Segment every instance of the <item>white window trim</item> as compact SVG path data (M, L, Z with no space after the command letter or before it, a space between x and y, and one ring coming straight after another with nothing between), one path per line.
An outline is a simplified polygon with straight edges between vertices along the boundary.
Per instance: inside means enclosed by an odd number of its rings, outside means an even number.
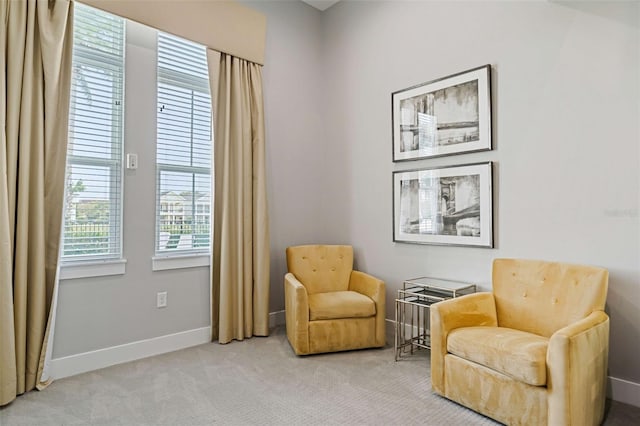
M123 275L126 271L126 259L109 259L111 260L97 261L61 262L59 280L65 280L83 278L104 276Z
M126 261L123 257L124 171L123 167L124 145L124 120L125 114L124 107L126 80L126 19L120 18L122 22L122 58L114 53L104 52L97 53L100 59L96 59L96 53L86 46L76 45L74 40L74 56L82 57L82 63L89 63L98 67L105 67L109 66L122 71L120 107L120 114L114 115L119 123L118 130L119 141L118 154L109 158L103 157L98 158L92 157L75 156L68 152L66 161L68 173L72 165L106 167L110 169L110 174L119 174L117 178L111 178L112 181L119 181L119 186L116 192L109 191L109 209L114 219L109 221L109 232L108 239L109 253L80 255L81 256L64 255L66 222L64 221L66 209L70 207L65 204L63 214L61 246L63 247L59 256L60 268L60 279L69 279L124 274ZM96 9L82 3L82 9ZM113 232L114 223L117 231ZM67 197L65 185L65 201ZM74 38L76 29L74 26ZM113 247L117 251L111 251Z
M152 270L157 271L201 267L208 267L211 263L211 254L187 254L181 255L172 253L171 255L156 256L152 257Z
M172 207L163 212L161 200L161 176L163 172L171 172L192 174L195 183L196 176L205 176L211 181L213 168L212 164L208 167L193 165L180 165L160 163L156 159L156 200L155 223L156 227L155 240L155 255L152 259L153 263L152 270L161 270L205 266L209 266L211 253L213 207L209 203L209 214L197 214L195 203L191 208L191 223L195 226L199 224L195 221L200 216L207 216L209 220L209 247L197 247L177 249L160 249L160 241L161 217L175 215ZM158 31L157 36L156 52L158 56L156 90L157 95L156 102L159 98L160 84L170 85L197 92L201 96L210 96L209 79L205 76L197 76L190 73L185 73L161 65L160 57L161 53L160 44L160 39L165 36L168 47L180 42L177 37ZM210 139L210 155L213 156L213 143ZM192 104L191 116L193 120L196 111ZM213 123L210 121L210 129L213 133ZM212 198L212 188L210 188L209 197ZM194 141L192 136L192 151L194 148ZM176 258L175 262L169 260L168 258ZM156 144L160 143L156 134ZM194 49L197 47L193 46L188 49ZM209 105L213 110L213 104ZM195 196L195 189L192 195ZM204 46L200 46L205 51ZM207 258L206 262L202 259Z

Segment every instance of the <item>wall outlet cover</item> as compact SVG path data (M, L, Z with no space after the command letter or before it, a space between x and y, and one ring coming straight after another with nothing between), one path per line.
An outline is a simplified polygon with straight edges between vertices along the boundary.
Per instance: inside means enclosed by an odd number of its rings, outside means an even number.
M167 293L166 291L164 292L158 292L157 295L157 308L162 308L167 306Z

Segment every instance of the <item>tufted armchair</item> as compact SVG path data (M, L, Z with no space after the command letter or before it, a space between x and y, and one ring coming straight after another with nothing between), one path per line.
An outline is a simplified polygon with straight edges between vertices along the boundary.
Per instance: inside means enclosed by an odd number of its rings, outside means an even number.
M493 264L493 292L477 293L437 303L431 306L431 377L433 390L437 393L506 424L513 425L598 425L603 418L608 354L609 320L604 311L608 282L608 271L600 268L530 260L496 259Z
M297 355L301 355L349 350L373 347L381 347L385 345L385 286L383 282L367 274L353 270L353 247L344 245L305 245L286 248L288 272L284 279L285 293L286 327L288 340Z

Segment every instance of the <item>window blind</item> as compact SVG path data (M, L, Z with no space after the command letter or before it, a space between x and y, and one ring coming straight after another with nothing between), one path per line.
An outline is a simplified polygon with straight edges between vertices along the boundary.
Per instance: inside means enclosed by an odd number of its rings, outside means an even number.
M67 160L62 261L121 258L121 220L123 117L124 65L124 19L76 2L74 17L74 29L72 66L73 70L69 122L69 140Z
M209 252L211 240L211 175L212 145L211 104L206 53L205 47L171 35L158 32L157 137L156 167L157 173L156 236L156 254L200 252Z

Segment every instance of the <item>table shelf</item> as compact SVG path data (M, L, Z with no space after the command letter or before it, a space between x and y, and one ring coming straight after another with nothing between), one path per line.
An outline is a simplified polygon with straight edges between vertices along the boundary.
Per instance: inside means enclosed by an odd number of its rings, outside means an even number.
M476 286L470 283L427 277L421 277L404 281L402 289L398 290L398 295L395 301L396 326L395 331L395 360L398 361L402 356L410 354L421 348L430 349L430 327L429 310L431 305L438 302L476 292Z

